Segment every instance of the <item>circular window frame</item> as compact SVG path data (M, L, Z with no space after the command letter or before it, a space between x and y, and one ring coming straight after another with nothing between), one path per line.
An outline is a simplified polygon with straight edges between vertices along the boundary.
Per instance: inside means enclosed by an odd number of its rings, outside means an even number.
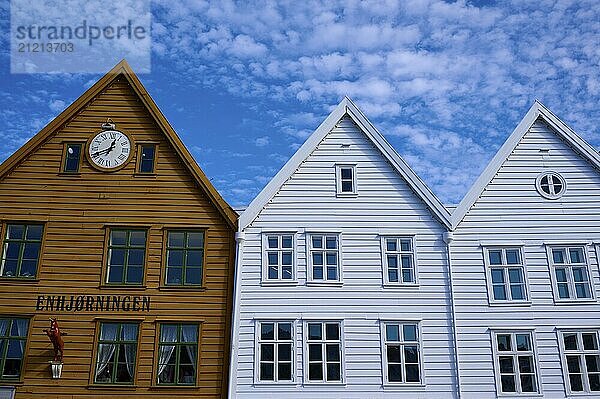
M562 175L555 171L545 171L539 175L536 179L536 184L535 182L536 189L541 196L547 199L554 200L561 198L567 190L567 185L565 180ZM559 193L553 194L548 193L543 190L541 186L541 180L547 176L557 177L560 181L562 185L562 189Z

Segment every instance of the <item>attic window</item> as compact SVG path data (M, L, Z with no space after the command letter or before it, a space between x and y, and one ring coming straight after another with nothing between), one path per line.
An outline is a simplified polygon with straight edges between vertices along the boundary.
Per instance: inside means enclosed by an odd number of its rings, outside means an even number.
M336 191L338 196L354 196L357 194L356 185L356 165L336 165Z
M564 193L566 189L566 183L563 177L559 174L555 172L545 172L538 176L536 180L536 188L539 193L544 197L548 199L557 199L561 197Z

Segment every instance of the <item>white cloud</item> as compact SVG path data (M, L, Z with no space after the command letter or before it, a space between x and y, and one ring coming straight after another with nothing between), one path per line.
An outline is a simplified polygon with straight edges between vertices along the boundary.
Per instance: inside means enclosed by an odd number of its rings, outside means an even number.
M257 147L262 147L266 146L270 143L270 139L269 136L264 136L256 138L254 142Z

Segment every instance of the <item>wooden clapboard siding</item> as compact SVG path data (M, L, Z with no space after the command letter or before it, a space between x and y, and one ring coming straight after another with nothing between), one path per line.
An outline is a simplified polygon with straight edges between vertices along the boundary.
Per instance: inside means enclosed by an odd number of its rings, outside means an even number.
M554 302L545 242L600 243L600 173L553 130L543 118L539 118L530 127L456 228L451 246L461 380L464 398L496 398L490 328L496 327L516 328L523 327L534 328L543 397L564 398L566 394L559 352L557 329L566 327L583 329L600 327L600 306L597 302L561 305ZM487 241L507 245L522 246L529 284L530 306L489 306L482 247ZM545 170L552 170L561 174L567 182L567 192L559 200L545 200L535 189L535 178ZM591 277L596 296L600 297L599 260L594 245L588 245L586 253L590 263ZM550 150L548 154L540 153L541 148Z
M241 398L277 397L282 398L455 398L456 381L454 377L448 275L445 247L442 237L445 228L432 214L431 210L349 116L345 114L288 178L244 231L243 255L238 260L240 295L237 301L239 325L234 344L237 351L232 367L234 396ZM380 323L387 320L421 320L424 367L424 387L383 387ZM345 374L344 385L307 384L302 380L305 373L302 320L343 320ZM258 320L285 320L298 319L295 332L294 384L255 384L255 326ZM283 286L261 284L262 234L267 231L296 232L296 248L298 285ZM380 234L415 234L419 287L398 287L384 288ZM307 285L307 233L341 232L341 265L343 286ZM335 163L342 164L356 164L358 195L350 198L336 197Z
M61 114L61 123L50 123L54 130L31 140L35 147L18 150L21 160L11 156L0 175L0 220L5 224L12 221L44 222L45 227L42 257L37 282L0 279L0 314L32 317L22 382L17 385L17 398L106 398L114 396L161 398L166 396L217 398L225 396L228 367L233 257L235 220L214 189L207 190L208 180L198 179L203 176L197 165L190 165L185 148L177 148L178 141L159 119L150 99L139 96L143 88L127 67L120 64L121 69L102 79L104 87L92 86L93 96L87 92L75 104L79 109L68 118ZM127 166L117 172L103 173L93 168L83 158L80 175L61 175L63 142L87 141L109 117L113 119L118 129L128 133L135 142L152 141L158 144L156 176L135 176L137 151ZM136 387L123 389L89 386L93 374L96 327L99 318L110 320L131 320L140 322ZM198 387L167 388L154 386L156 365L155 354L156 327L159 321L200 322ZM205 289L170 289L160 286L164 273L164 230L177 227L206 228ZM148 229L144 288L101 288L105 262L106 229L112 226L139 226ZM147 312L103 311L85 311L77 312L36 310L37 295L135 295L151 297L151 310ZM48 317L57 317L61 327L66 332L63 374L61 380L52 380L48 362L53 356L52 346L43 330L49 326Z

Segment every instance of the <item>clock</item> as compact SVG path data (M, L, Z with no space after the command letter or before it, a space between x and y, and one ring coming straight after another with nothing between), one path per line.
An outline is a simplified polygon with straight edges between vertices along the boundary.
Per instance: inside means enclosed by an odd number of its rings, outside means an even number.
M86 155L91 165L102 171L114 171L124 167L127 162L131 159L132 153L132 141L128 135L120 131L116 130L114 122L110 121L102 125L102 131L94 135L90 140L87 146Z

